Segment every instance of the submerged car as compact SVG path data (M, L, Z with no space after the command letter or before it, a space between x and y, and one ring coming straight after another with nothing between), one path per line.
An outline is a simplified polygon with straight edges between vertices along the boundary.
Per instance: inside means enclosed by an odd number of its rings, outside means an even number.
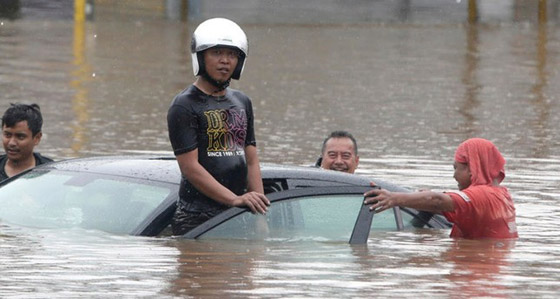
M175 157L137 156L103 156L72 159L41 165L4 181L0 183L0 223L40 228L71 228L76 227L99 230L111 233L147 236L169 236L170 221L176 206L181 175ZM185 234L184 238L199 239L223 238L234 239L267 239L274 240L297 239L344 240L353 243L365 243L372 232L422 228L447 229L451 225L442 216L399 207L376 214L363 204L363 193L370 189L370 179L366 177L321 169L313 167L263 164L261 169L265 191L272 204L265 216L252 214L248 209L232 207ZM393 191L408 191L403 188L384 182L376 180L377 186Z

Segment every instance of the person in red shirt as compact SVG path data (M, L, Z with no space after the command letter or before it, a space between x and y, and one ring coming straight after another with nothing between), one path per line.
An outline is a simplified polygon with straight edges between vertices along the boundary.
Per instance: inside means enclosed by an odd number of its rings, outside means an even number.
M454 177L458 184L459 191L452 191L440 192L426 191L407 193L392 192L382 189L374 189L365 193L365 204L372 204L370 209L380 212L395 206L407 207L444 215L453 225L450 237L474 239L487 238L517 238L518 234L516 226L514 203L507 189L499 184L505 179L505 160L494 144L486 139L478 138L471 138L460 144L455 153L454 170Z

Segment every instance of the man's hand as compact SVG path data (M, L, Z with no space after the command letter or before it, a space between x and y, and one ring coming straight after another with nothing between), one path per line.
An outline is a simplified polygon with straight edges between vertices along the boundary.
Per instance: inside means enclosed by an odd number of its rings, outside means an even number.
M267 212L270 202L264 194L256 192L249 192L239 196L237 196L232 205L238 207L244 206L249 208L253 213L265 214Z
M365 199L364 204L369 205L367 204L372 204L369 210L375 210L376 213L378 213L391 208L398 205L397 202L397 193L393 193L387 190L383 189L372 189L364 194Z

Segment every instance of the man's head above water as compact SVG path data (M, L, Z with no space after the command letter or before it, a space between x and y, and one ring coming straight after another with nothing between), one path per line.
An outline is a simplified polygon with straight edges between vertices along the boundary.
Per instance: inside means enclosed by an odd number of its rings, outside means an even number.
M357 143L354 137L349 133L345 131L334 131L323 141L320 168L350 173L354 173L358 166L359 160Z
M12 104L5 112L2 117L2 139L5 152L9 161L18 163L28 161L34 161L33 156L34 147L38 145L42 136L42 127L43 121L39 106L36 104L26 105L28 104Z
M248 53L248 42L247 37L243 30L234 22L228 19L220 18L212 18L201 23L196 29L193 34L191 42L191 51L194 76L199 76L195 85L208 94L212 94L223 95L224 91L229 85L231 79L239 80L243 70Z

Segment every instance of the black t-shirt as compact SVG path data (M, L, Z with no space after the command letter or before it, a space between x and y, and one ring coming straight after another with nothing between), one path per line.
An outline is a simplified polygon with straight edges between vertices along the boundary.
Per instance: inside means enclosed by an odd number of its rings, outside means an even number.
M193 85L176 96L172 103L167 116L169 136L175 155L180 155L198 148L198 161L217 181L237 195L244 194L247 190L247 177L248 173L244 148L249 145L256 145L253 123L253 114L251 101L246 95L239 91L227 88L225 97L216 97L207 95ZM180 192L180 204L190 203L187 210L194 211L223 210L225 206L207 197L198 191L183 177Z
M9 178L6 172L5 173L5 168L7 161L8 160L6 155L4 154L5 155L0 155L0 181ZM38 153L33 153L36 162L36 166L39 165L51 162L53 162L53 160L47 157L42 156Z

